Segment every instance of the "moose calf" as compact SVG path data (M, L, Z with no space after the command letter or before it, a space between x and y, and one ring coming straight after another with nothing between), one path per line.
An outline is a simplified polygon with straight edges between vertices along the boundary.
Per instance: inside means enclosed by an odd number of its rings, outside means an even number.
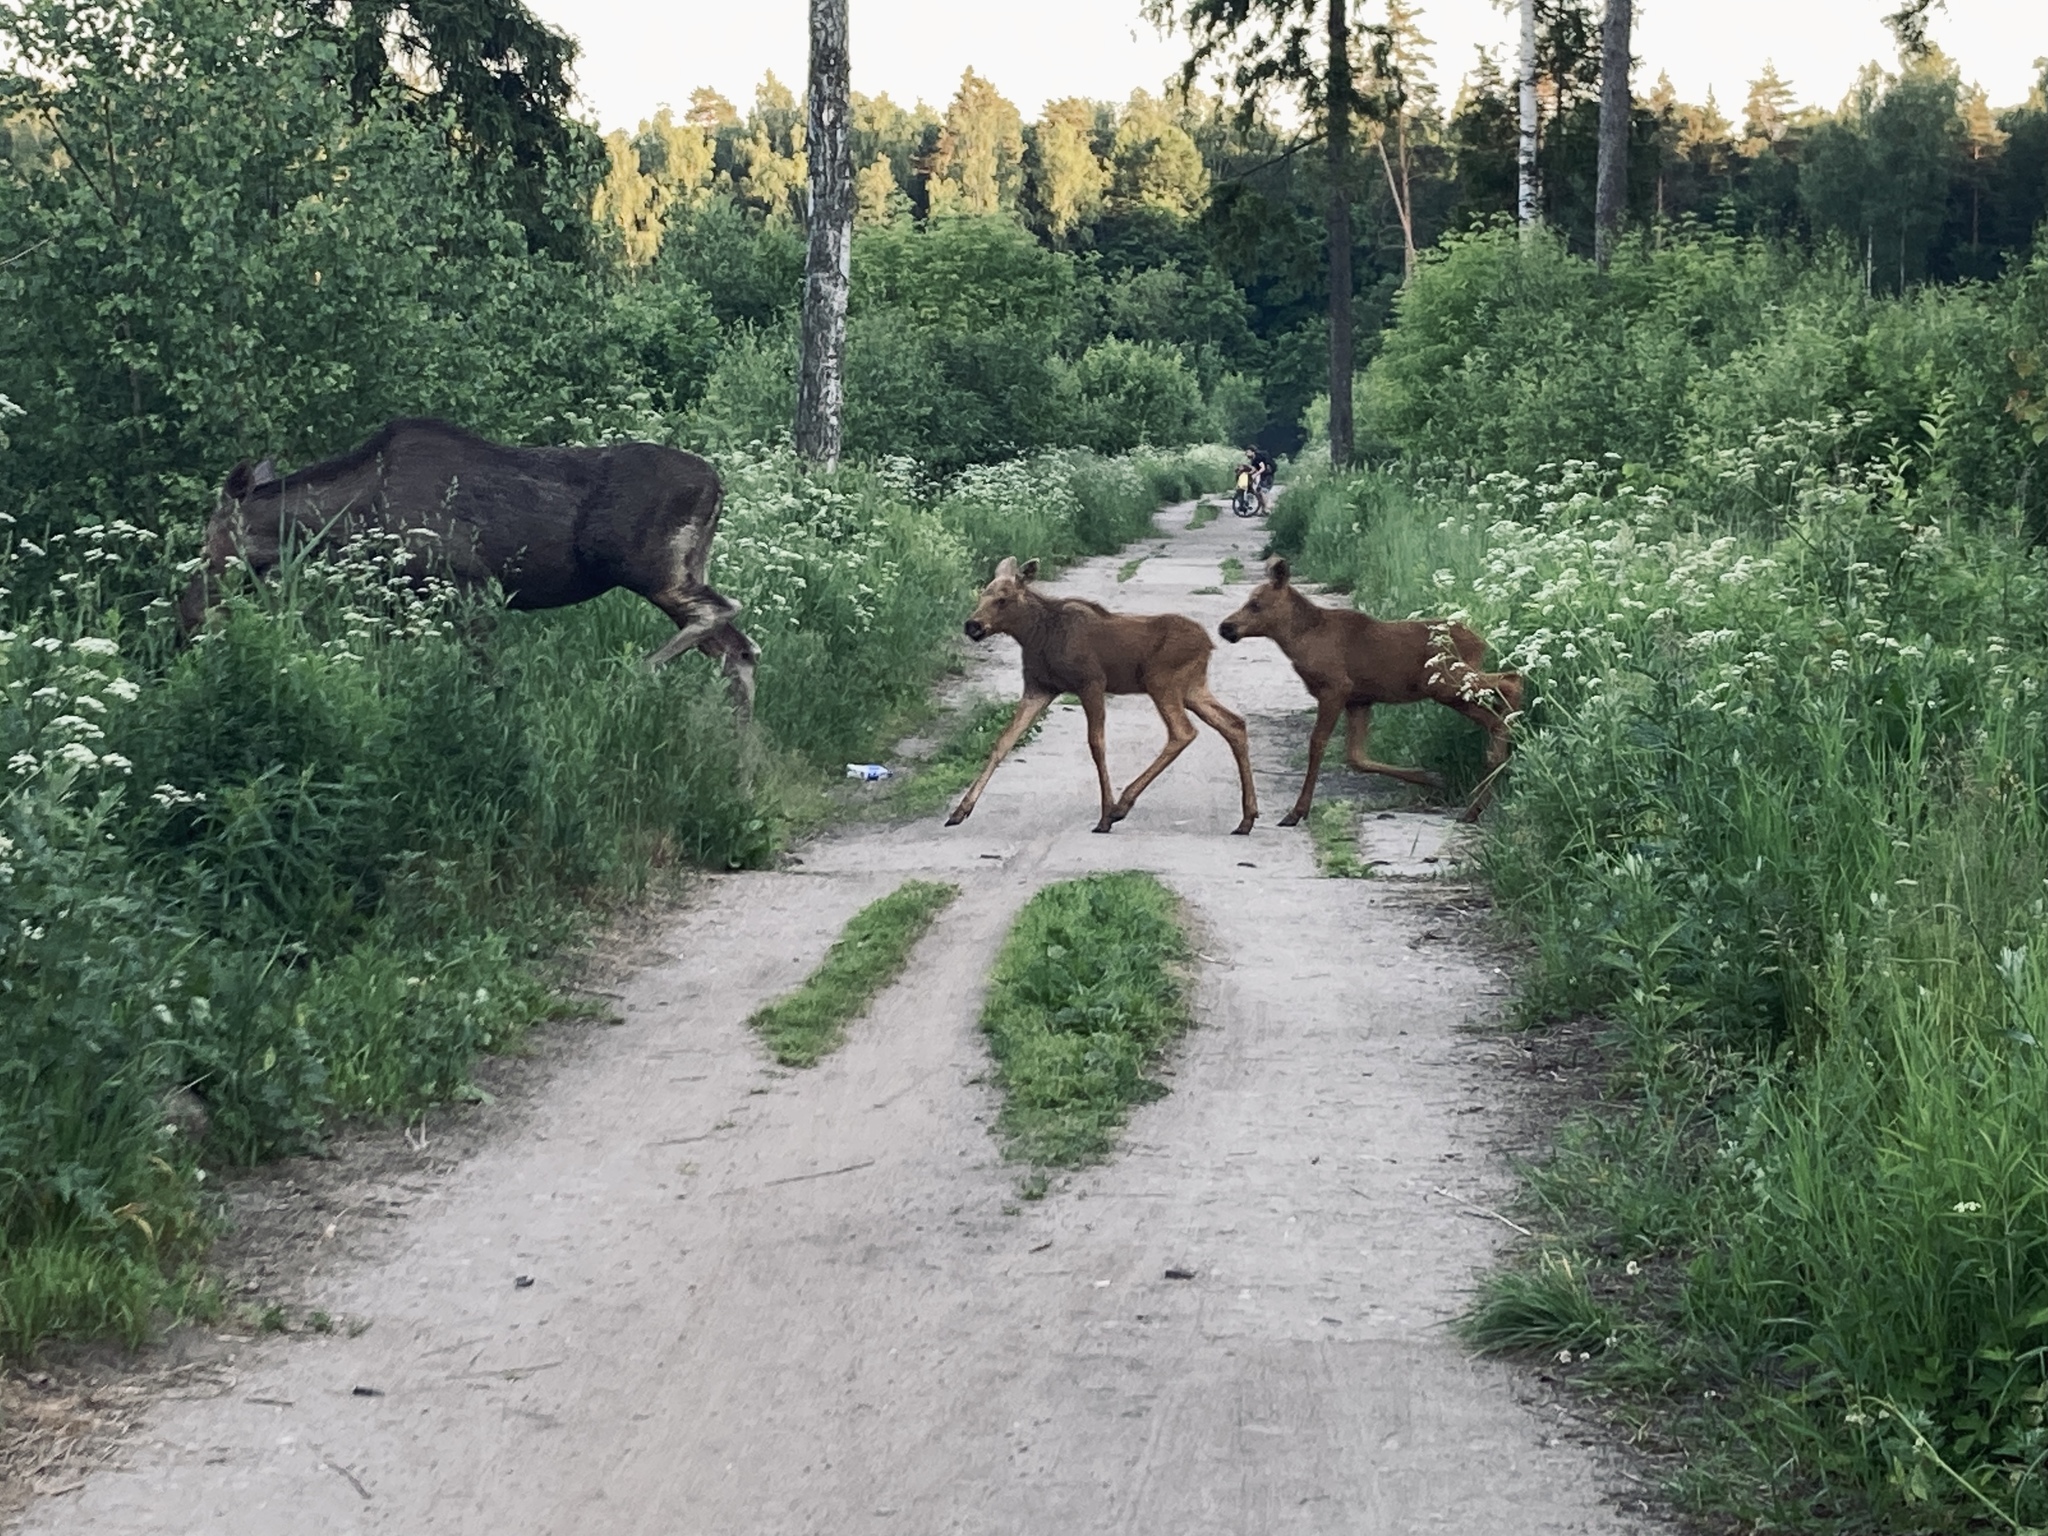
M1047 597L1030 587L1039 562L1004 558L963 629L976 642L998 633L1015 637L1022 650L1024 696L984 768L946 822L950 827L966 820L996 768L1046 707L1064 691L1077 694L1085 714L1089 746L1098 775L1102 811L1094 832L1107 833L1128 814L1141 793L1196 737L1189 710L1225 737L1235 757L1241 782L1242 818L1234 833L1248 835L1258 814L1245 721L1219 702L1206 685L1211 643L1199 625L1182 615L1119 615L1087 599ZM1105 696L1109 694L1149 694L1167 727L1168 739L1155 761L1114 800L1106 760L1104 726Z
M1354 769L1437 788L1441 780L1425 770L1373 762L1367 755L1373 706L1433 700L1470 718L1488 732L1487 774L1461 819L1475 822L1492 797L1493 782L1509 753L1508 718L1522 707L1523 678L1515 672L1489 673L1480 670L1484 642L1467 627L1445 620L1382 621L1360 611L1323 608L1291 585L1287 561L1269 560L1267 580L1253 590L1243 606L1220 624L1219 633L1229 642L1265 636L1277 642L1316 701L1319 709L1310 740L1307 772L1297 803L1280 825L1295 826L1309 811L1324 751L1340 713L1349 713L1347 759Z

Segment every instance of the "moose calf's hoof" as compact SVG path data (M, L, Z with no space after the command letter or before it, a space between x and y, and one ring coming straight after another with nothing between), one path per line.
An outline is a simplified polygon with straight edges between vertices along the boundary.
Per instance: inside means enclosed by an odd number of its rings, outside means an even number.
M1094 833L1103 834L1111 833L1114 829L1115 821L1106 819L1100 822L1091 829Z
M1248 818L1233 829L1232 835L1243 836L1249 835L1252 831L1255 818Z
M1279 827L1289 828L1297 825L1303 817L1301 812L1291 812L1280 820Z
M956 811L949 816L944 824L948 827L958 826L967 818L967 811Z

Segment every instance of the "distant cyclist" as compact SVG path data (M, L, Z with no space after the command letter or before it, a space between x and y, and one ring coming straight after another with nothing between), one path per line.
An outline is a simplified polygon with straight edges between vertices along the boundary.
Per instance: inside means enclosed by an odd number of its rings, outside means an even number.
M1254 445L1246 449L1246 464L1252 475L1258 514L1263 515L1270 510L1270 497L1274 484L1275 462L1261 447Z

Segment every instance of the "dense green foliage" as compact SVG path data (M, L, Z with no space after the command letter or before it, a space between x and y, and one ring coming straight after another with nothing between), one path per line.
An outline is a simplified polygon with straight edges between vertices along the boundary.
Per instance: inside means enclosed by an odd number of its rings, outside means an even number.
M1012 1158L1057 1167L1094 1160L1111 1151L1131 1105L1161 1096L1166 1089L1145 1072L1189 1022L1185 982L1178 968L1188 953L1174 895L1151 875L1126 871L1055 883L1040 889L1020 912L997 959L982 1017L1005 1099L996 1128Z
M937 916L958 894L958 886L930 881L910 881L860 910L849 922L820 965L797 990L757 1010L749 1019L778 1063L787 1066L812 1066L842 1042L847 1025L863 1014L876 995L902 972L911 950Z
M1864 304L1855 273L1721 240L1624 253L1607 282L1558 248L1475 239L1426 262L1367 381L1388 451L1407 455L1407 470L1307 481L1281 500L1272 535L1306 574L1340 582L1381 614L1457 612L1530 679L1531 703L1483 859L1504 913L1531 942L1522 1000L1529 1021L1601 1019L1611 1102L1567 1124L1556 1156L1532 1176L1545 1236L1529 1267L1491 1283L1472 1322L1482 1341L1571 1352L1572 1370L1661 1414L1695 1455L1680 1494L1752 1518L1866 1531L1878 1520L1957 1529L1991 1509L2022 1527L2048 1522L2048 1055L2048 563L2037 537L2044 448L2008 407L2013 346L2048 335L2048 258L1991 285ZM1479 735L1444 711L1388 711L1386 752L1471 782ZM1561 340L1539 365L1520 340L1538 332Z

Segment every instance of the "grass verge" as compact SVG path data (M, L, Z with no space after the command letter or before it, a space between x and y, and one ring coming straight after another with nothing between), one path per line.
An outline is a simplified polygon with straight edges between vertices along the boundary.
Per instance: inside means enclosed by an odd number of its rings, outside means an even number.
M865 1011L880 990L902 972L910 950L939 913L958 896L958 886L938 882L910 881L856 913L822 962L796 991L756 1011L749 1020L780 1065L811 1066L842 1042L846 1025Z
M1356 839L1357 807L1351 800L1330 799L1313 804L1309 817L1309 829L1319 874L1335 878L1366 878L1371 871L1359 858Z
M1196 531L1217 519L1219 509L1212 501L1198 501L1191 515L1187 527L1188 531Z
M1117 580L1119 584L1125 583L1131 579L1142 565L1147 557L1141 556L1124 562L1120 567L1117 574Z
M1161 1052L1190 1022L1183 962L1189 953L1174 894L1149 874L1119 871L1051 884L1023 907L998 957L982 1017L1005 1100L996 1125L1009 1157L1043 1166L1067 1166L1108 1155L1132 1105L1163 1096L1165 1087L1145 1074Z
M1245 568L1241 560L1234 555L1220 561L1220 570L1223 581L1228 585L1245 581Z

